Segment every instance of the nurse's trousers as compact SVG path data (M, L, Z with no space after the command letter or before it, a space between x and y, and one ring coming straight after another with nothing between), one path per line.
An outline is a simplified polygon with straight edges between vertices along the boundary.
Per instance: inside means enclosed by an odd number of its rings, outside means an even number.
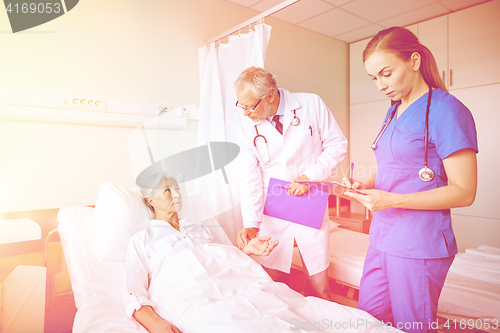
M406 332L437 332L437 314L438 300L448 271L453 261L454 256L436 259L417 259L407 258L391 255L380 251L370 244L365 261L363 273L360 284L358 308L366 311L378 319L383 321Z

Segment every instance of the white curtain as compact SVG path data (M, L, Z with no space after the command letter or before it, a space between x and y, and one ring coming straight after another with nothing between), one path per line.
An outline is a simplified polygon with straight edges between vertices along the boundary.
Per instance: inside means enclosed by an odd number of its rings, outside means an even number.
M217 46L213 43L199 49L200 89L200 115L198 137L198 147L214 141L238 143L238 127L243 116L241 110L235 106L236 100L236 94L233 88L233 83L241 72L249 66L264 67L265 57L272 27L264 24L258 24L249 33L229 37L228 43ZM230 163L225 168L229 184L225 183L222 171L216 171L195 181L195 192L200 196L213 212L231 240L235 245L235 236L242 226L238 170L237 165L237 159Z

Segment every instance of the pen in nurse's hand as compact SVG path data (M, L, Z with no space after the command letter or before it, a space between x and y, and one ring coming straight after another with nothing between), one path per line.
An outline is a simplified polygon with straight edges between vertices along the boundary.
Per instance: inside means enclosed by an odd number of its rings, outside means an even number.
M351 189L353 186L353 178L354 168L354 164L355 163L351 162L350 171L350 177Z

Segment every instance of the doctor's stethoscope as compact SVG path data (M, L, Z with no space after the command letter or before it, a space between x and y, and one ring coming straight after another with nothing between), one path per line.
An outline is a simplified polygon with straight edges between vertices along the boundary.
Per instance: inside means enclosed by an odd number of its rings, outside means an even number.
M256 135L253 140L255 149L256 149L258 156L261 162L264 163L264 168L267 168L271 166L271 162L269 148L267 140L263 135L259 134L257 126L258 126L258 123L255 127ZM257 147L257 141L259 138L263 140L266 146L268 158L266 163L264 161L261 156ZM293 110L294 116L291 122L291 126L295 126L299 125L300 121L296 114L296 110Z
M427 160L428 138L428 122L429 112L432 94L432 89L433 88L429 87L429 91L425 116L425 121L424 150L424 167L418 173L420 179L427 182L432 180L434 177L434 171L427 167ZM381 137L384 133L397 112L398 108L401 103L401 99L384 123L382 128L371 146L371 149L374 150L377 148L377 145Z

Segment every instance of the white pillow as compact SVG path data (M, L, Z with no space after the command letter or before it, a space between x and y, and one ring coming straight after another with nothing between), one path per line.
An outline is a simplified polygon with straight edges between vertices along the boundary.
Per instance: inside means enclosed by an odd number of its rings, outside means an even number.
M96 291L91 283L92 279L89 264L92 260L93 256L92 248L85 242L90 239L95 239L95 234L92 229L87 227L95 224L93 213L95 208L85 207L69 207L61 208L58 212L57 219L59 223L58 230L63 247L66 263L70 277L72 289L73 289L76 306L79 309L83 304L84 300L97 297Z
M63 247L76 305L79 310L87 306L92 299L102 300L107 299L118 301L121 308L121 301L126 292L126 270L124 261L101 261L99 252L102 243L98 238L102 224L94 217L95 209L88 207L68 207L60 209L57 218L59 223L58 228Z
M100 187L98 197L96 202L94 215L97 220L97 234L96 239L98 243L97 250L100 256L101 260L126 260L126 250L131 236L149 225L150 221L153 217L153 214L144 203L138 187L130 189L126 189L114 183L102 183ZM184 184L180 184L180 189L183 199L183 207L178 217L187 217L188 221L202 223L208 226L216 241L221 244L232 245L229 239L220 225L203 201L196 195L187 195Z
M126 251L129 240L133 234L149 225L152 215L150 211L143 202L139 188L126 189L119 185L105 182L101 184L95 207L94 215L98 222L98 227L97 240L99 243L98 252L102 260L126 260Z

